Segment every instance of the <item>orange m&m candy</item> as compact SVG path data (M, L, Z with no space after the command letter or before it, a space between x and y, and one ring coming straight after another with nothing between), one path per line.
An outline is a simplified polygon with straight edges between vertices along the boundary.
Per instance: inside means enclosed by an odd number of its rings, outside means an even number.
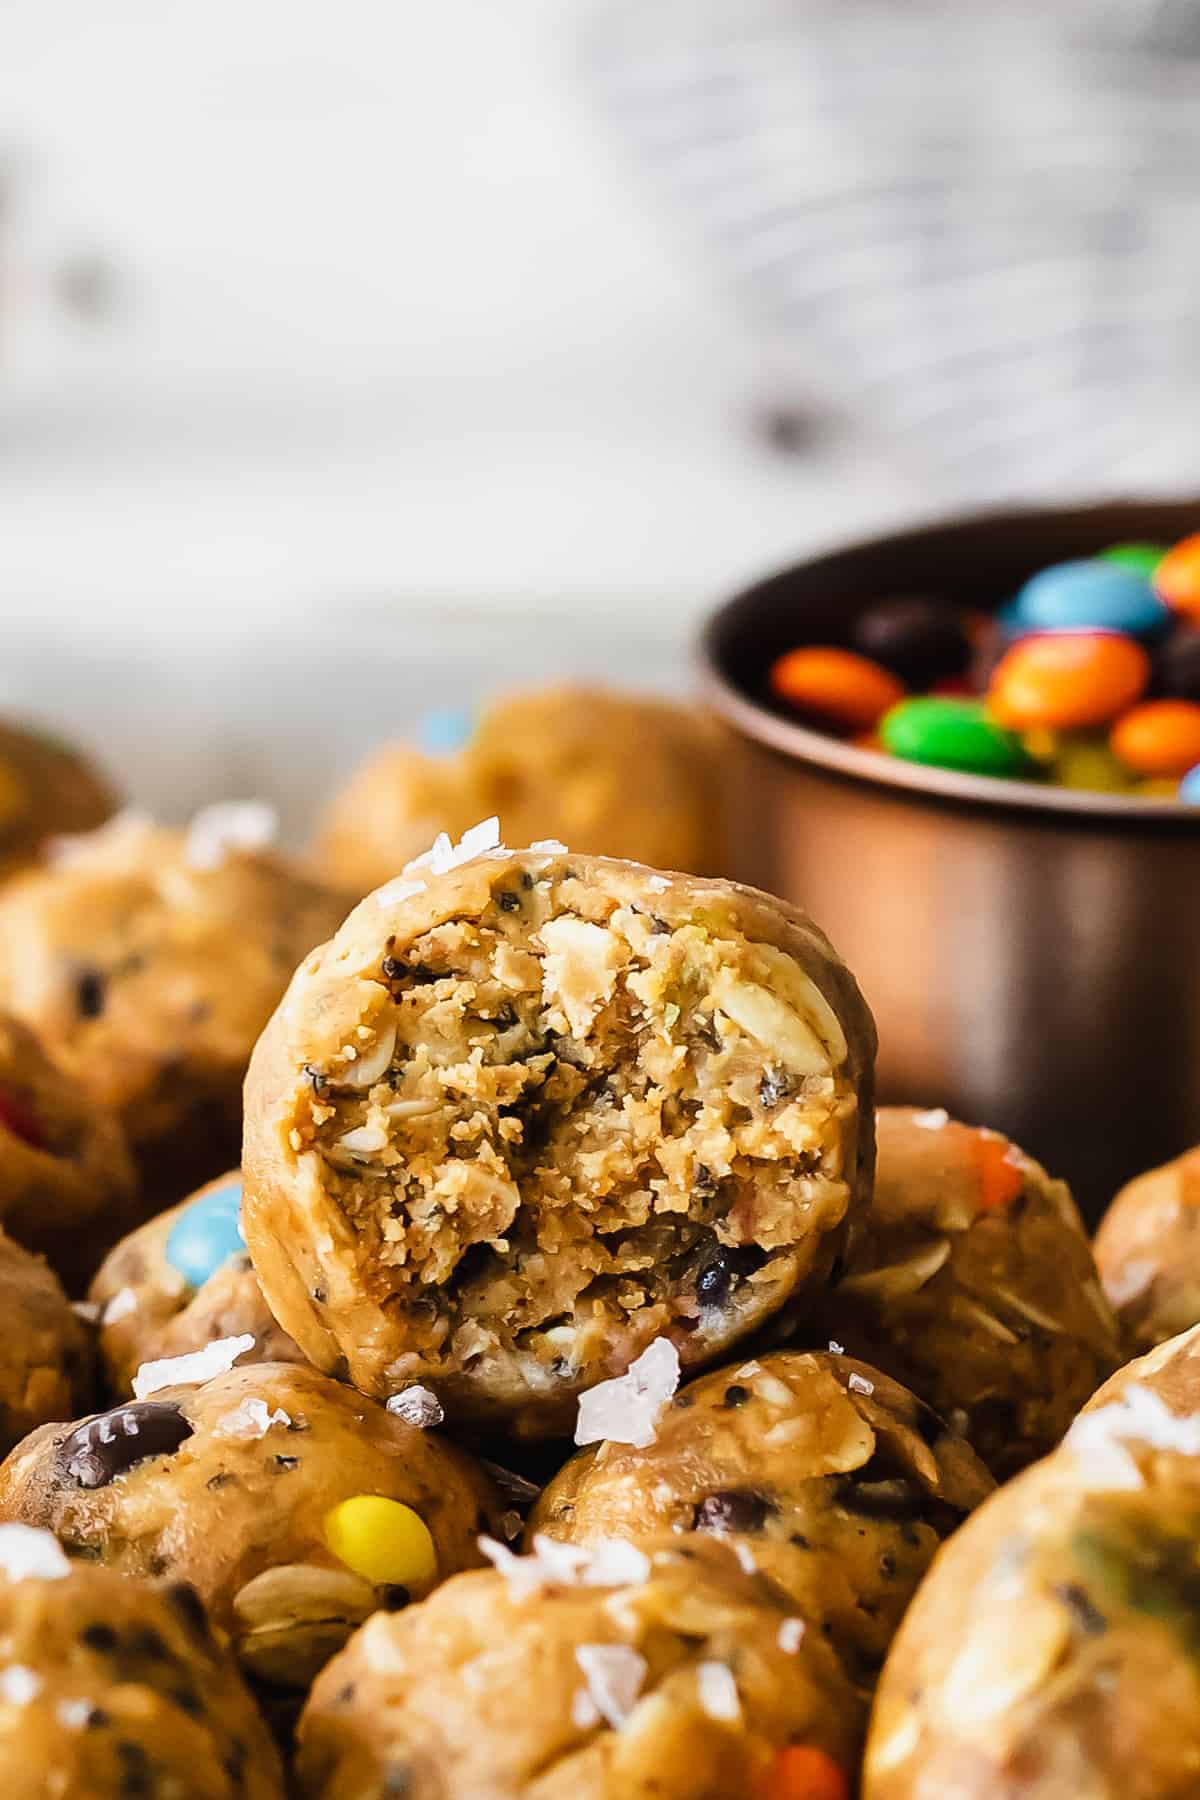
M840 648L824 646L801 647L784 654L773 665L770 676L771 689L781 700L826 727L856 733L870 732L885 713L906 695L905 687L890 671L868 658Z
M982 1211L1001 1210L1017 1197L1025 1184L1021 1168L1013 1159L1011 1142L1000 1134L984 1129L976 1132L972 1148L972 1157L979 1185L979 1204Z
M1141 698L1150 677L1150 663L1146 651L1134 638L1115 633L1066 631L1029 636L1018 641L1004 655L993 672L987 696L988 710L997 721L1012 730L1024 731L1044 727L1063 730L1106 724Z
M850 1789L847 1776L840 1767L824 1750L811 1746L793 1745L780 1751L773 1760L758 1790L760 1800L849 1800Z
M1153 584L1161 599L1177 611L1200 618L1200 532L1184 539L1167 552L1157 565L1154 572Z
M1165 699L1145 703L1132 709L1114 725L1110 737L1112 751L1126 766L1140 774L1155 777L1181 777L1200 761L1200 702Z

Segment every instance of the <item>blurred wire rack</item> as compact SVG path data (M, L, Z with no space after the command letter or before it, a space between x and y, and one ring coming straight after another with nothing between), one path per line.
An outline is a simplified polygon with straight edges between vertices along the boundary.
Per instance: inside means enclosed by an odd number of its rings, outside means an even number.
M1194 489L1200 468L1200 0L895 0L605 0L588 18L586 75L673 209L709 246L721 277L740 296L763 340L764 358L861 430L904 445L948 497L984 499L1133 485Z

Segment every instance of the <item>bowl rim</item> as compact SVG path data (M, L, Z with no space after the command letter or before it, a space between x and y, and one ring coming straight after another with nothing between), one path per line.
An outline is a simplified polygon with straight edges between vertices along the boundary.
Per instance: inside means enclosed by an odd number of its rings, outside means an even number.
M774 712L737 684L724 668L720 643L739 609L792 574L842 566L855 555L950 532L967 534L972 527L1027 520L1051 520L1088 509L1066 504L1057 507L999 506L918 519L905 527L854 540L777 567L724 599L706 618L696 646L702 695L716 713L750 739L792 759L871 786L996 810L1010 809L1076 819L1106 819L1129 823L1163 824L1183 830L1200 828L1200 807L1174 799L1108 794L1005 777L977 775L901 759L825 734ZM1114 497L1096 505L1097 518L1111 506L1174 504L1175 496L1160 502ZM1180 506L1189 504L1185 496L1178 496Z

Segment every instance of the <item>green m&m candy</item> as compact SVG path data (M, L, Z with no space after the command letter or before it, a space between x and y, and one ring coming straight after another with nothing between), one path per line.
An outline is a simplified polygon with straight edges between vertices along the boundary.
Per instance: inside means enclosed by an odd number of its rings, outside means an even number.
M1131 569L1149 578L1166 553L1166 546L1145 542L1129 542L1114 545L1100 553L1100 559Z
M885 748L901 759L962 772L1000 777L1031 773L1036 766L1026 752L1019 735L995 723L980 700L927 696L906 699L891 709L877 727Z

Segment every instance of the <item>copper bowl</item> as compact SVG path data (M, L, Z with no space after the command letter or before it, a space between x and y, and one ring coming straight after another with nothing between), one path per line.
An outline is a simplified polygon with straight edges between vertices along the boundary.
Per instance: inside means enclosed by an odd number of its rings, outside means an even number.
M766 674L776 655L799 642L845 642L854 615L888 593L929 591L977 608L995 609L1037 568L1125 540L1174 541L1198 527L1200 500L1190 504L1111 503L1086 509L990 514L877 539L785 570L728 601L712 618L701 640L705 695L727 727L734 775L730 865L735 876L795 900L823 924L858 977L879 1023L881 1097L946 1107L956 1115L1003 1129L1069 1181L1093 1223L1123 1180L1200 1142L1200 813L1174 802L1101 795L970 776L901 762L807 729L782 714L767 698Z

